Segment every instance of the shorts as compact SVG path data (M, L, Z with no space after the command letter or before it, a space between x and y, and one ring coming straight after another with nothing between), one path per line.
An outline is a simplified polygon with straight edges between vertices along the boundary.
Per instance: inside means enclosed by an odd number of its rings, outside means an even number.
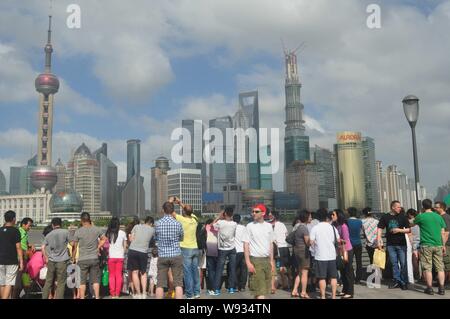
M99 260L97 259L93 259L89 260L83 260L78 262L78 266L80 267L80 284L82 285L86 285L87 281L88 273L89 275L89 280L90 284L99 283L100 277L100 271Z
M168 272L170 268L172 271L173 283L174 287L183 287L183 258L181 255L174 257L158 257L157 268L158 269L157 276L157 287L162 288L167 288L168 278Z
M288 247L280 247L282 248L278 248L280 264L280 267L289 267L290 263L290 252Z
M440 272L444 271L443 250L442 246L436 247L426 246L422 246L420 250L421 253L420 258L423 271L431 272L433 269L433 265L434 267L435 271Z
M271 289L272 271L269 257L250 257L250 262L254 265L255 273L249 273L249 288L255 296L261 296L268 295Z
M147 272L148 260L148 254L132 250L129 250L128 253L127 270L132 271L138 270L143 274Z
M315 272L315 277L319 279L336 279L337 277L337 267L336 260L324 261L315 260L314 268Z
M294 254L296 262L297 269L309 269L310 267L310 258L309 251L304 250L306 249L294 247Z
M16 277L19 269L18 265L0 265L0 286L14 286L16 281Z
M445 272L450 272L450 245L446 245L446 256L445 254L443 258L444 264L444 268Z

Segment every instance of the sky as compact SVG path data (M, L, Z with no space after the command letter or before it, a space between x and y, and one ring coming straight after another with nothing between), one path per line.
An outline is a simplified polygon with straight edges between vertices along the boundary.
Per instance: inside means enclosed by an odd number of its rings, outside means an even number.
M450 0L381 0L377 1L273 0L129 0L54 0L51 11L53 16L53 71L61 81L60 91L55 96L53 161L68 161L73 151L84 141L92 151L108 142L109 156L119 168L119 182L126 179L126 139L141 138L141 160L146 190L146 207L150 206L150 169L159 155L169 156L175 142L169 141L172 130L180 126L182 119L198 119L206 121L214 117L234 114L237 110L239 91L259 90L260 127L279 128L283 139L285 113L283 44L289 50L304 42L305 46L298 54L302 102L305 106L306 132L311 138L309 143L331 149L338 131L355 130L376 140L376 159L383 161L384 168L393 163L409 176L413 176L411 133L404 115L401 101L406 95L415 94L420 98L420 114L417 126L418 151L421 181L431 194L450 179L450 150L448 146L450 107ZM9 181L9 166L23 166L37 151L38 95L34 87L34 79L43 70L49 2L45 0L1 0L0 6L0 167ZM374 3L381 7L381 29L367 28L367 6ZM81 7L81 29L67 28L67 7L74 3ZM275 190L283 189L283 166L273 177ZM283 142L280 146L280 163L283 163Z

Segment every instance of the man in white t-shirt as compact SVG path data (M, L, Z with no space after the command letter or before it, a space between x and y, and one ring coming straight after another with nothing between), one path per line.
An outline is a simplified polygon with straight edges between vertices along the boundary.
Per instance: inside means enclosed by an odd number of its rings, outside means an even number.
M274 242L277 248L277 251L274 251L276 261L276 265L279 261L279 273L281 281L281 285L283 289L288 289L288 282L289 280L287 270L289 266L290 260L290 253L288 245L286 238L288 234L288 231L284 223L279 221L279 213L275 211L270 214L272 217L272 223L274 234ZM272 281L272 293L277 289L277 277L274 277Z
M322 299L325 299L325 293L327 280L330 280L332 291L332 299L336 299L337 276L336 253L336 249L335 242L340 240L338 232L330 223L326 211L319 210L316 216L320 222L312 228L310 235L310 242L313 247L314 245L314 264L315 276L319 281L320 293Z
M236 283L238 291L241 292L245 291L246 286L247 282L248 273L247 266L245 262L244 249L244 242L243 242L245 235L246 231L246 227L240 224L241 218L240 214L234 214L233 219L237 224L235 238L236 260Z
M247 224L247 232L245 233L244 244L244 250L245 258L249 273L249 287L252 291L256 299L264 299L271 289L271 280L272 276L275 272L275 265L273 255L273 247L274 235L272 225L264 221L264 216L267 211L266 207L262 204L255 205L252 210L253 220L254 221Z
M233 207L226 207L224 211L222 211L214 221L213 224L214 229L218 232L218 255L216 272L215 277L215 296L220 295L222 280L222 275L227 257L228 259L228 293L232 294L236 292L235 283L236 257L235 240L235 236L237 225L237 223L232 220L233 214Z

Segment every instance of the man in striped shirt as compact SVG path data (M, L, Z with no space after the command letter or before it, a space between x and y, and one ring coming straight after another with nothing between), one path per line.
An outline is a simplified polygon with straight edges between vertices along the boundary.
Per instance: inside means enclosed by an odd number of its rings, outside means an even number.
M181 253L180 244L184 236L182 225L172 215L174 211L174 205L170 202L165 202L162 208L165 214L164 217L156 222L155 232L156 243L158 248L157 277L156 299L163 299L164 295L164 288L167 288L168 274L169 269L172 269L173 282L175 289L175 299L183 299L183 258Z

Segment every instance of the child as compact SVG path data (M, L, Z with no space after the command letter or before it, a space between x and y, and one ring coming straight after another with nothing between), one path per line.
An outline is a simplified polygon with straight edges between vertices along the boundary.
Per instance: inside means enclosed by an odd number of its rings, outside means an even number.
M158 256L158 252L157 248L153 248L151 253L152 255L149 268L148 275L150 282L149 288L150 296L152 298L155 294L155 287L157 284L157 268Z

